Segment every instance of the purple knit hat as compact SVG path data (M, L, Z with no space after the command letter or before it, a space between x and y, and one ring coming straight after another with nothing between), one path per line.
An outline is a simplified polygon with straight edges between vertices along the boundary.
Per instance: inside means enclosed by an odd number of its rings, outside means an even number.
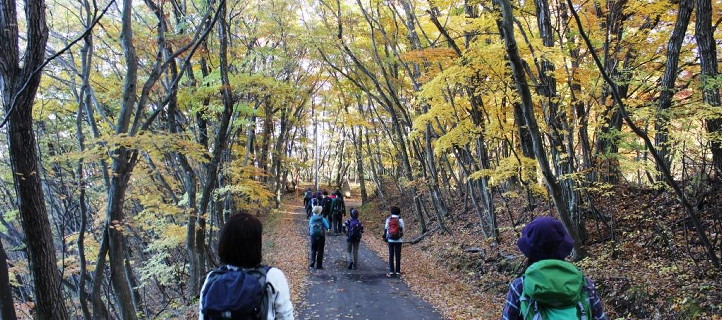
M557 259L562 260L570 254L574 246L574 240L571 238L561 222L551 217L538 217L523 228L522 235L517 242L518 247L531 262L534 262L547 259Z

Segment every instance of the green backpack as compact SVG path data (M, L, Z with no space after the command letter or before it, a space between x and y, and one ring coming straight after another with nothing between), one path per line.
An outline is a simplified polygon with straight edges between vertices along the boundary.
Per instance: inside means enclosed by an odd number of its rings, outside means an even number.
M528 267L524 274L523 281L523 289L520 299L520 310L524 320L543 320L562 319L567 320L576 319L587 320L592 318L587 293L584 289L585 282L583 274L575 265L562 260L550 259L537 262Z

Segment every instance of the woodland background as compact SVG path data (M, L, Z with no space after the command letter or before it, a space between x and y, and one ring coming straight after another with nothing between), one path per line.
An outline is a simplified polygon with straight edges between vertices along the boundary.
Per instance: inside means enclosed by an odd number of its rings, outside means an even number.
M414 244L409 246L459 281L473 284L474 292L500 299L524 262L514 244L523 225L537 215L558 216L576 241L573 258L597 284L610 315L635 319L719 318L722 313L720 275L722 248L722 110L719 68L721 0L493 0L440 1L400 0L237 1L215 0L0 0L0 81L3 106L2 130L7 136L0 148L0 309L2 319L113 319L184 318L194 311L203 274L219 263L214 252L218 229L229 215L242 209L269 219L281 204L283 194L308 185L350 189L361 198L368 219L381 219L389 204L404 206ZM496 300L484 300L445 315L472 318L478 308L502 310ZM426 293L439 309L453 305Z

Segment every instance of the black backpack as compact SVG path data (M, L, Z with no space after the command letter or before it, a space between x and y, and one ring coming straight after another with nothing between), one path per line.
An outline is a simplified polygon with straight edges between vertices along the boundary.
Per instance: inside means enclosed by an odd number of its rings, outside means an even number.
M330 215L331 214L332 202L334 200L329 197L327 197L323 199L322 203L323 211L323 215L326 216Z
M235 270L223 265L210 272L207 277L205 286L201 293L202 299L201 311L206 320L226 319L255 320L266 319L270 305L268 297L268 289L275 293L273 286L266 281L266 274L271 267L264 266L254 269L245 269L239 268Z

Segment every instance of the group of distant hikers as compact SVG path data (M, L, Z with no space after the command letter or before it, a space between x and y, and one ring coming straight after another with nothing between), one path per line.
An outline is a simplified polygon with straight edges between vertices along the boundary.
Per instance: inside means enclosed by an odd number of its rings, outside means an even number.
M342 193L338 190L329 195L327 191L313 193L309 187L304 194L304 205L309 223L310 260L309 268L323 269L323 262L326 234L331 232L336 236L342 233L346 235L346 249L348 269L357 269L359 265L358 260L358 252L362 235L365 229L359 218L357 209L351 208L349 212L350 218L342 223L346 213L346 208ZM401 264L401 251L403 231L405 226L398 207L391 207L390 214L385 223L383 240L388 243L389 251L389 270L387 277L400 277Z
M574 248L574 242L560 221L550 217L538 217L524 227L516 245L528 260L523 272L511 282L502 311L502 320L544 320L561 319L608 320L593 282L574 265L564 260ZM201 290L199 320L224 319L295 319L287 280L281 269L261 265L262 255L262 223L255 217L244 212L231 217L222 228L217 249L222 265L208 274ZM309 268L322 269L326 233L345 234L348 269L358 269L358 251L364 228L357 209L351 208L349 212L350 218L342 223L346 210L343 194L338 190L331 194L327 192L312 192L309 188L303 197L309 226L310 260ZM385 221L383 238L388 244L389 256L387 277L399 277L401 270L400 266L402 239L405 226L398 207L391 207Z

